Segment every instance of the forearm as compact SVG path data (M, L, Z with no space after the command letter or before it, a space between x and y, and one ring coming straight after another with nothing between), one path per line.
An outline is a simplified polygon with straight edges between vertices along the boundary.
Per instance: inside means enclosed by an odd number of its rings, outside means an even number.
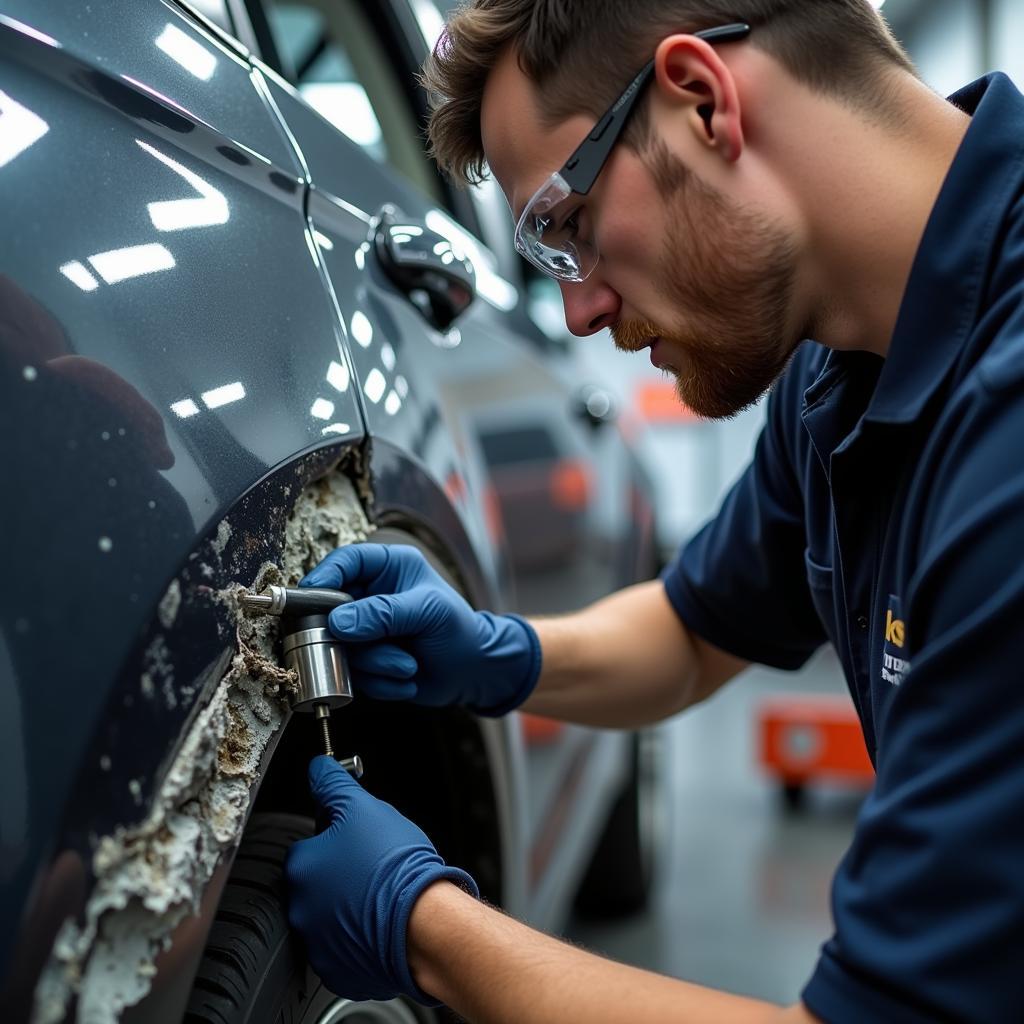
M411 971L420 987L475 1024L548 1024L552 1021L586 1024L662 1024L777 1024L812 1021L800 1007L788 1012L773 1005L704 988L605 960L535 931L477 901L449 883L443 881L427 889L414 907L408 927L408 952Z
M524 711L581 724L609 727L632 728L659 721L703 699L710 692L699 645L686 630L669 603L659 580L622 590L575 614L555 618L530 620L540 639L543 655L542 672L535 691L523 707Z

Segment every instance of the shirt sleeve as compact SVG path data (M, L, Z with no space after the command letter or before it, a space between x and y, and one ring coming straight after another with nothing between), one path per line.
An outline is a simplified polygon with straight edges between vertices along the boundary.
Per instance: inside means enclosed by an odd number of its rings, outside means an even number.
M1017 358L1012 387L955 403L944 436L932 437L920 471L932 482L915 515L917 566L905 584L904 647L910 667L891 695L877 733L877 784L862 809L854 840L838 870L833 887L834 934L802 996L809 1009L829 1024L852 1024L870 1020L912 1024L952 1020L991 1022L1019 1019L1024 1002L1024 673L1024 407L1024 367Z
M821 350L815 343L805 343L768 399L767 421L759 439L751 464L727 496L716 517L693 538L661 574L668 599L687 627L718 648L742 659L784 669L798 669L827 638L810 593L804 555L807 534L802 474L808 471L809 441L801 416L804 390L816 377Z

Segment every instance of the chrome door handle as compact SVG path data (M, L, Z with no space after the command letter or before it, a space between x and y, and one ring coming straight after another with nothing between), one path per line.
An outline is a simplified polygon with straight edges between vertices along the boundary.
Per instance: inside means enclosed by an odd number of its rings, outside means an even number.
M414 218L407 218L395 207L389 204L380 211L374 230L374 242L378 260L386 275L409 299L432 325L446 331L474 300L476 293L476 274L472 262L445 237Z

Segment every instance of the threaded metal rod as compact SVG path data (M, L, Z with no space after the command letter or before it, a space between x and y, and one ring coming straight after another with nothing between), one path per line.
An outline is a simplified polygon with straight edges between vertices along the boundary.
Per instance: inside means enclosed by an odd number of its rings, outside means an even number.
M330 757L334 756L329 727L330 717L330 710L328 705L324 703L318 703L315 707L315 714L320 723L324 750L325 754Z

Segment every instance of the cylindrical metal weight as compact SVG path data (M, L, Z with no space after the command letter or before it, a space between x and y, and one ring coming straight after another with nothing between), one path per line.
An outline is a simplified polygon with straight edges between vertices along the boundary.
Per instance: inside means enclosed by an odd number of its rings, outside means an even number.
M326 704L332 709L344 706L352 700L353 692L343 648L327 628L315 628L300 631L283 637L282 646L285 666L297 673L299 692L292 703L295 710L312 712L316 704Z

